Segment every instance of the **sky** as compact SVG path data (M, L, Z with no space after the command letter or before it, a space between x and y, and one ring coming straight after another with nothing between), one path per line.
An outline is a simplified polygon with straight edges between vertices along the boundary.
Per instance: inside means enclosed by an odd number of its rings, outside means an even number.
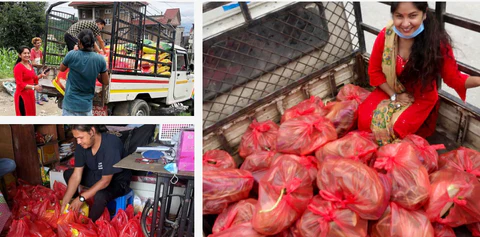
M147 7L147 11L153 15L160 15L160 12L164 13L166 9L173 8L179 8L181 16L181 25L185 27L184 35L188 34L194 22L194 2L171 2L161 1L163 2L157 1L145 1L149 3ZM56 7L55 6L54 10L63 11L68 13L75 14L78 18L78 11L72 7L68 7L69 2ZM54 3L58 1L48 1L49 5Z

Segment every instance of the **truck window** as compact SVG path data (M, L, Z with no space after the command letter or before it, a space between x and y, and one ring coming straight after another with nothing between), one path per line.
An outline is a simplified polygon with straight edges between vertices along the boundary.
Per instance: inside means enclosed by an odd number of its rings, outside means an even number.
M187 67L186 58L185 54L177 54L177 71L187 71Z

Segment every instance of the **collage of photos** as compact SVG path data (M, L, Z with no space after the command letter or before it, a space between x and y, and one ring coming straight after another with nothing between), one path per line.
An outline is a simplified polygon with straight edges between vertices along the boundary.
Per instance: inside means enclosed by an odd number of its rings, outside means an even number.
M4 1L0 6L0 237L402 237L463 237L480 236L480 57L480 14L480 2L397 2L253 1L237 2L148 0L144 1Z

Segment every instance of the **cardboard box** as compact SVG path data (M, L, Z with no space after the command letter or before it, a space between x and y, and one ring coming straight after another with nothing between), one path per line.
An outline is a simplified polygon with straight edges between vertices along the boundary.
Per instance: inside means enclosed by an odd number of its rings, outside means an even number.
M37 150L39 154L39 158L41 163L44 164L57 160L57 156L55 146L55 144L50 144L39 147Z
M185 131L185 130L181 132L181 133L179 142L178 147L176 159L177 159L177 166L180 172L181 171L194 171L194 131Z
M180 141L178 147L177 157L189 157L194 156L194 132L192 131L182 131L180 137Z

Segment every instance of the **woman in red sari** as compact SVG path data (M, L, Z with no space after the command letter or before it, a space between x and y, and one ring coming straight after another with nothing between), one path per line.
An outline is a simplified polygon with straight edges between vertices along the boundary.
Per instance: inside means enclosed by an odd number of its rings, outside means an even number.
M359 117L358 124L359 130L373 132L378 144L382 145L390 143L409 134L415 134L425 137L432 135L435 130L439 104L436 79L441 76L446 84L456 90L461 99L465 101L467 88L480 86L480 77L469 76L459 71L452 50L450 37L445 30L440 28L433 14L428 11L428 2L394 2L391 6L392 20L378 35L373 47L368 71L371 85L377 87L359 107Z
M18 51L19 55L13 71L16 84L16 88L14 96L14 100L16 113L17 116L36 116L35 98L34 91L41 91L42 89L41 85L37 85L38 79L46 75L43 73L37 76L30 62L30 49L26 46L21 46Z

